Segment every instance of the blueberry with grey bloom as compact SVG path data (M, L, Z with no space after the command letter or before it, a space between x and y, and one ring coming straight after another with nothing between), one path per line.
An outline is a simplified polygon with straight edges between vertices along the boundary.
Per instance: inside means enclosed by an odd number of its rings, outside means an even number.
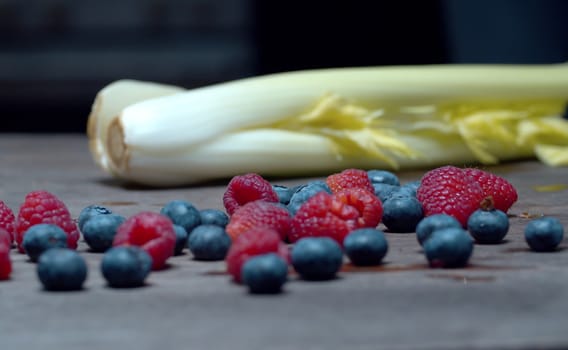
M554 251L562 241L564 236L564 228L560 221L557 218L548 216L537 218L529 221L525 228L524 234L526 242L533 251L542 252L547 252Z
M191 203L183 200L174 200L165 204L163 208L161 209L160 214L164 215L170 218L174 224L182 226L189 234L193 229L201 224L201 218L199 210Z
M380 230L372 228L363 228L354 230L345 237L343 244L346 255L348 256L353 265L360 266L364 266L379 265L382 261L388 250L388 243L383 232Z
M242 271L243 280L244 284L248 286L250 292L254 294L275 294L281 292L283 286L287 280L288 272L288 264L279 255L272 253L267 254L257 255L249 259L243 264Z
M451 216L446 214L433 214L435 215L428 216L422 219L418 224L416 228L416 233L418 242L422 246L427 239L431 236L432 232L445 228L462 228L462 226L458 220Z
M507 214L500 210L496 209L478 209L471 214L467 222L467 228L470 233L477 243L484 244L495 244L500 243L507 234L509 229L509 220Z
M221 210L217 209L201 209L200 212L201 225L215 225L223 227L226 227L229 221L229 218L227 214Z
M286 205L289 203L293 193L291 189L289 187L281 185L272 185L273 190L275 191L278 197L280 203Z
M214 261L219 260L223 260L225 257L231 244L231 239L223 227L213 225L200 225L193 230L189 235L187 246L196 260Z
M399 186L400 184L399 178L393 173L389 171L384 170L372 169L373 170L368 170L367 172L369 179L373 184L378 183L388 184L396 186Z
M292 249L291 256L292 265L301 278L308 280L327 280L335 278L343 263L343 253L342 249L336 241L328 237L308 237L300 239L296 242Z
M442 268L456 268L466 266L473 252L473 240L469 233L462 228L444 228L433 232L429 238L425 241L423 246L426 257L431 267Z
M422 219L424 215L422 205L415 197L401 196L391 195L383 204L383 212L382 221L389 231L393 232L402 233L415 232L416 227Z
M373 183L374 192L377 197L384 203L391 195L392 194L399 190L400 186L382 183Z
M104 254L101 263L101 272L110 287L117 288L130 288L143 286L145 281L151 270L152 263L152 259L148 253L139 247L135 246L118 246L110 249Z
M108 214L104 215L97 215L93 216L86 221L83 227L82 233L86 243L94 252L103 252L111 247L118 228L125 220L125 217L115 214Z
M48 249L57 248L67 248L67 235L59 226L51 224L37 224L30 227L24 234L22 245L26 253L32 262L36 262L39 256Z
M316 180L304 185L298 186L293 193L289 203L288 203L287 207L292 216L294 215L301 206L304 203L310 198L316 194L320 192L324 191L331 194L331 190L325 182L320 180Z
M174 224L173 227L174 227L174 231L176 235L176 242L174 250L174 255L181 255L183 251L187 244L188 236L189 236L187 232L182 226Z
M98 215L102 215L113 214L112 210L104 206L100 205L90 205L84 208L83 208L79 215L78 220L78 227L81 232L83 231L83 227L86 222L92 217Z
M84 283L87 277L87 265L83 257L77 251L65 248L53 248L47 250L39 256L37 267L37 274L40 281L46 290L53 291L69 291L82 289Z

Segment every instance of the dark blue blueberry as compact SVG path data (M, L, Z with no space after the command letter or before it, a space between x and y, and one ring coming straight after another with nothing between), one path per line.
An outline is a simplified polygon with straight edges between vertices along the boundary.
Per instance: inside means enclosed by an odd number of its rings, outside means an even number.
M152 259L148 253L142 249L136 246L119 246L109 249L104 255L101 262L101 272L110 287L117 288L129 288L143 286L145 280L151 271Z
M183 251L187 244L189 234L187 232L182 226L174 224L174 231L176 235L176 242L174 251L174 255L181 255Z
M423 211L421 203L414 197L400 196L392 196L383 203L383 212L382 221L389 231L393 232L402 233L415 232L416 227L423 217Z
M359 266L364 266L379 265L382 261L388 250L388 243L383 232L379 230L371 228L365 228L352 231L346 236L343 243L345 252L353 264Z
M509 220L507 214L497 209L489 210L478 209L471 214L467 222L467 229L475 240L477 242L481 244L495 244L501 242L508 232L509 228Z
M296 188L287 206L287 207L290 212L293 216L301 206L304 203L310 198L316 194L320 192L324 191L331 194L331 190L325 182L320 180L316 180L308 183L309 184L299 186Z
M83 231L83 227L86 222L92 217L98 215L103 215L112 214L112 210L100 205L92 205L85 207L80 213L78 219L78 227L81 232Z
M188 242L188 247L196 260L204 260L209 261L222 260L224 259L231 244L231 240L224 228L214 225L200 225L193 230L189 235Z
M400 186L398 190L393 193L392 195L414 197L416 197L417 189L418 188L414 186L409 184L405 184L401 186Z
M433 232L429 238L424 243L424 251L430 266L440 268L454 268L466 266L473 251L473 240L469 233L462 228L444 228Z
M165 204L160 213L170 218L174 224L182 226L189 234L193 229L201 224L201 218L200 211L191 203L186 201L180 200L174 200Z
M77 251L65 248L53 248L49 249L39 256L37 267L37 274L40 281L46 290L53 291L60 291L81 290L87 276L87 265L83 257Z
M248 287L250 292L254 294L275 294L281 292L283 286L287 280L288 272L288 263L275 253L270 253L252 257L245 262L242 268L242 273L243 281Z
M370 180L373 184L379 183L388 184L396 186L399 186L400 184L399 178L393 173L389 171L373 169L374 170L368 170L367 173Z
M291 255L292 265L301 278L308 280L327 280L335 278L343 262L343 253L342 249L336 241L328 237L307 237L301 239L296 242L292 249Z
M228 215L224 211L217 209L200 209L201 225L215 225L223 227L226 227L229 221Z
M416 228L416 233L418 242L422 246L427 239L431 236L432 232L445 228L462 228L462 226L458 220L451 216L446 214L433 214L435 215L428 216L422 219L418 224Z
M22 245L26 253L32 262L36 262L39 256L45 251L52 248L67 248L67 234L58 226L51 224L37 224L30 227L24 234Z
M111 247L118 228L125 220L125 217L115 214L107 214L105 215L97 215L92 217L88 220L85 223L82 231L85 241L93 252L103 252Z
M272 187L276 193L281 204L286 205L288 204L292 196L292 191L289 187L281 185L272 185Z
M562 241L564 236L564 228L560 221L554 217L545 216L531 220L525 227L524 233L526 242L533 251L542 252L554 251Z
M391 195L392 194L400 189L400 186L393 185L389 184L379 183L374 183L373 186L375 195L384 203Z

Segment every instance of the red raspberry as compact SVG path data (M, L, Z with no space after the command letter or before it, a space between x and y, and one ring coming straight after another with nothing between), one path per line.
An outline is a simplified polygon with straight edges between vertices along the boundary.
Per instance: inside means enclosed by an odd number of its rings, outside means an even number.
M242 267L247 260L254 256L269 253L276 253L288 262L289 260L289 251L287 245L281 241L280 236L275 230L268 228L260 227L256 227L248 230L239 235L232 243L226 257L227 271L233 278L236 283L241 283L241 271Z
M494 207L506 213L513 204L517 201L518 197L517 191L512 184L505 179L497 175L479 169L471 168L464 169L466 174L474 178L481 186L486 197L490 195L493 199Z
M10 246L14 239L15 233L15 217L12 210L2 201L0 199L0 229L4 229L9 233L10 237Z
M36 224L44 223L57 225L66 232L68 237L67 242L68 247L72 249L76 249L78 240L80 236L77 226L64 202L53 194L42 189L37 191L33 191L27 194L22 205L20 207L16 222L16 232L15 239L20 252L25 253L22 244L24 235L28 228Z
M0 227L0 245L6 245L7 247L11 247L13 241L12 240L11 236L8 231Z
M3 242L0 242L0 280L4 280L9 279L12 270L12 266L10 256L10 246L8 245L3 244Z
M319 193L307 200L300 208L292 220L292 224L290 236L290 240L294 242L304 237L311 236L325 236L334 238L341 246L346 235L354 229L366 227L376 227L379 223L382 217L382 205L380 201L374 194L362 189L347 189L332 195L322 192Z
M465 227L469 216L476 210L480 208L480 204L485 196L482 188L479 183L462 169L452 166L444 166L429 171L422 177L420 186L417 191L417 199L422 203L425 216L436 214L444 213L454 217Z
M158 270L164 268L167 259L173 255L176 241L176 236L173 223L169 218L164 215L152 212L142 212L130 217L117 228L117 232L113 241L113 246L126 246L131 245L140 247L148 253L152 258L152 270Z
M226 230L233 241L238 235L247 230L254 227L264 227L271 228L278 232L282 240L286 239L290 230L291 218L289 211L284 207L278 204L261 200L257 200L252 202L247 203L236 210L231 217Z
M270 183L259 175L254 173L250 173L248 174L235 176L231 179L223 196L223 204L228 214L231 215L241 206L249 202L261 199L270 202L279 202L278 196Z
M346 169L339 173L334 174L330 175L326 178L326 182L334 194L335 193L345 189L357 188L361 188L366 190L374 194L374 188L370 180L366 171L359 169Z

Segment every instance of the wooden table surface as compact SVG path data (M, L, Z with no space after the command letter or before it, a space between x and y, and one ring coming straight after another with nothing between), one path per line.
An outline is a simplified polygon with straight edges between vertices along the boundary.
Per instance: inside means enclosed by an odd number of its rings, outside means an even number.
M82 241L78 249L88 261L89 275L83 291L57 294L43 291L35 273L35 266L23 255L13 252L13 274L11 280L0 283L0 349L100 349L104 348L141 349L173 348L210 349L557 349L568 348L568 253L566 242L555 253L532 253L523 240L523 230L528 220L523 214L556 216L568 228L568 168L550 168L532 160L487 168L510 180L518 189L520 199L511 210L511 228L505 243L497 245L476 245L470 267L446 270L428 268L414 234L386 233L390 248L382 268L367 270L344 269L337 280L325 282L307 282L291 277L283 294L274 296L252 296L242 287L231 283L222 262L200 262L192 260L190 252L170 259L171 268L150 274L147 287L129 290L116 290L106 287L99 271L101 255L89 252ZM75 218L87 204L104 204L125 217L143 210L158 211L168 200L181 199L192 201L198 208L222 208L221 198L226 182L201 186L171 189L151 189L125 185L112 179L94 165L89 155L85 135L16 135L0 134L0 198L16 211L28 191L43 189L53 192L66 203ZM401 172L402 182L420 179L422 172ZM287 179L278 182L287 185L303 183L308 179Z

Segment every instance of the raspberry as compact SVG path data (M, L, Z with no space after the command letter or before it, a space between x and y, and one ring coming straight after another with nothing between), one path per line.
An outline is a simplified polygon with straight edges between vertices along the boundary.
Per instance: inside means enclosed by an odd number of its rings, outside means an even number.
M281 241L280 236L275 230L268 228L260 227L256 227L248 230L239 235L233 242L226 256L227 271L233 278L236 283L241 283L241 273L242 267L247 260L254 256L270 253L276 253L286 261L289 262L290 259L287 245Z
M67 242L68 248L76 249L78 240L80 235L76 224L72 218L68 209L64 203L52 193L42 190L29 192L25 198L24 202L20 207L16 222L15 238L20 252L25 253L22 245L24 233L32 226L41 223L58 225L67 235Z
M5 242L0 242L0 280L4 280L9 279L12 270L12 266L10 256L10 245L7 245L3 243Z
M517 192L513 185L505 179L499 176L479 169L471 168L464 169L466 174L474 178L481 186L485 196L489 196L493 197L493 203L495 208L506 213L513 204L517 201L518 197Z
M363 170L357 169L346 169L339 173L334 174L330 175L326 178L326 182L334 194L335 193L345 189L360 188L370 191L372 193L374 193L374 188L369 177L367 172Z
M354 229L366 227L376 227L380 222L382 215L382 206L380 200L372 193L362 189L347 189L332 195L322 192L319 193L307 200L300 208L292 220L292 225L289 239L294 243L301 238L311 236L325 236L334 238L341 246L346 235Z
M11 247L12 243L12 239L11 236L8 231L0 227L0 245L4 245L8 247Z
M117 228L117 232L113 242L113 246L139 246L147 252L152 258L152 270L158 270L164 268L167 259L173 255L176 241L176 236L172 221L164 215L152 212L141 212L129 218Z
M259 175L254 173L250 173L248 174L235 176L231 179L223 196L223 204L228 214L231 215L240 207L249 202L261 199L270 202L274 202L278 203L279 199L277 194L270 183Z
M291 219L289 211L284 207L278 204L259 200L247 203L235 211L231 217L229 223L225 229L233 241L238 235L247 230L254 227L266 227L271 228L278 232L282 240L286 240L290 229Z
M470 215L479 208L484 195L483 189L477 181L463 170L453 166L444 166L429 171L422 177L420 186L417 191L417 198L422 204L425 216L444 213L454 217L459 221L462 227L466 227L467 221Z
M10 237L10 246L14 239L15 233L15 217L12 210L2 201L0 199L0 229L4 229L9 233Z

